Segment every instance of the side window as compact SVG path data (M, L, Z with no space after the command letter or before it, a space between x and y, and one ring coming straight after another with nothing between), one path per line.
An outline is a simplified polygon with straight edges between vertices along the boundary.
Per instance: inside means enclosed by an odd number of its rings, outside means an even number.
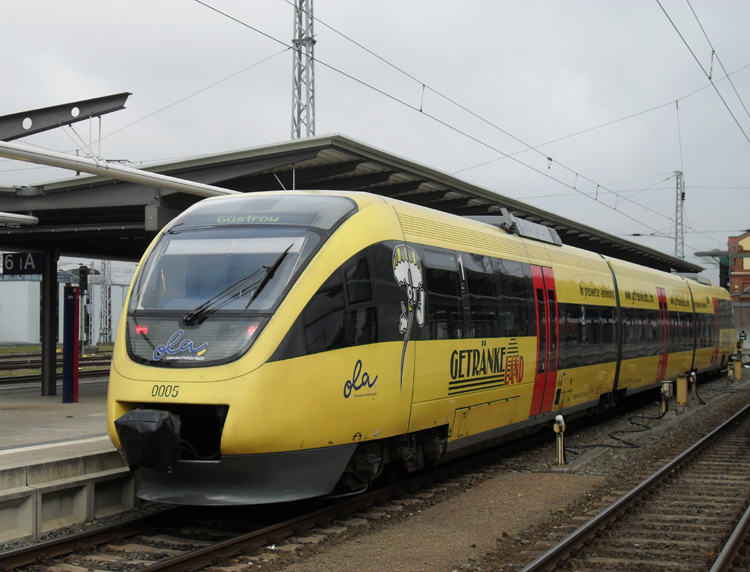
M370 280L370 274L368 261L366 255L357 260L344 270L347 288L348 301L349 305L372 300L372 292Z
M581 323L581 315L580 311L582 306L558 302L559 310L559 336L559 354L558 369L564 369L573 367L577 367L583 364L583 354L581 342L583 333Z
M596 354L597 350L596 348L599 344L601 340L600 331L599 308L591 306L585 306L585 337L586 341L589 346L591 353ZM589 359L596 360L598 356L592 355Z
M606 362L615 361L617 353L615 327L616 329L615 308L609 307L603 307L601 310L601 330L602 352L602 360Z
M407 287L398 283L394 276L393 254L396 243L375 244L368 249L370 262L373 296L377 301L378 341L403 341L405 333L400 331L402 304L407 305L409 300ZM409 336L411 340L422 339L421 328L415 315Z
M468 290L469 305L471 321L471 326L467 337L473 338L504 337L500 319L500 298L490 257L478 255L462 255L464 265Z
M507 260L494 259L495 270L500 280L503 299L503 306L504 336L517 337L536 334L536 311L534 305L534 297L531 283L530 270L526 272L523 263Z
M430 334L430 339L456 339L464 337L463 324L463 309L461 287L455 256L452 252L444 252L425 250L424 257L425 269L425 284L428 301L428 315Z
M271 361L283 360L351 346L378 342L380 335L378 325L378 307L371 279L370 261L367 254L361 254L340 268L336 269L312 297L271 358Z
M668 328L667 320L661 320L660 315L658 310L645 310L643 314L644 332L644 338L646 346L646 355L659 355L662 331L661 328Z
M377 314L377 309L373 299L368 257L363 256L344 268L344 274L346 285L346 294L347 302L345 346L351 346L372 343L378 341Z
M615 361L617 353L615 328L616 324L614 308L601 306L560 303L560 351L561 359L558 369L562 369ZM636 322L627 317L630 310L625 310L626 319L624 330L627 336L634 336L634 330L628 327ZM632 337L625 339L624 353L629 349L628 344L632 343Z
M344 318L345 312L344 289L340 271L336 270L320 288L309 302L302 315L307 353L310 354L344 347Z

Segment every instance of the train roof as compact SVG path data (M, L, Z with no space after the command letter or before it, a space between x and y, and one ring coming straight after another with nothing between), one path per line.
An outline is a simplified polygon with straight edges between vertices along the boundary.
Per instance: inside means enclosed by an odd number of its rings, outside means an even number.
M529 205L505 195L472 184L442 172L340 135L335 134L168 162L150 167L145 170L244 192L290 188L362 191L393 198L464 217L502 217L504 208L520 219L553 228L565 244L669 272L701 272L702 267ZM170 220L201 198L195 196L96 176L82 176L32 187L14 187L0 192L0 212L32 214L40 219L35 227L0 228L0 248L6 250L58 250L62 255L129 260L138 260L156 233Z

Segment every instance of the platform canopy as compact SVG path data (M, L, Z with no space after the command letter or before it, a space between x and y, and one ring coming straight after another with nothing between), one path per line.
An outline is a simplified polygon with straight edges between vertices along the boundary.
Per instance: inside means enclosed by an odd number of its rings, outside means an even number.
M243 192L287 189L324 190L358 190L395 198L461 216L502 216L501 209L507 208L517 217L554 228L566 244L608 255L661 270L694 273L703 270L700 266L606 233L464 181L439 171L369 146L341 135L328 135L166 163L151 167L149 171ZM0 187L0 211L38 217L38 225L23 227L0 226L0 251L56 251L62 256L137 261L160 228L183 210L202 198L193 195L95 176L81 176L33 187Z

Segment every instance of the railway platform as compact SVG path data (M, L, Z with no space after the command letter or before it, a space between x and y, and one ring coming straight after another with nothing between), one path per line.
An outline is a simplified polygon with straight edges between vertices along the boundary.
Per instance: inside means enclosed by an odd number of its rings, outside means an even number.
M79 382L79 403L62 404L62 389L59 383L56 396L41 396L39 384L25 384L0 387L0 542L39 537L54 529L132 509L135 505L132 476L107 436L106 422L107 377Z

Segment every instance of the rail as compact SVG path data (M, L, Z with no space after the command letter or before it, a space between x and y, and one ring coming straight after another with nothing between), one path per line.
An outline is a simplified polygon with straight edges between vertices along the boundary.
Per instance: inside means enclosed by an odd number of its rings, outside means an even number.
M748 405L712 431L630 491L575 531L558 544L550 549L523 568L520 572L532 572L551 571L556 569L577 550L581 549L585 544L591 542L596 535L645 495L649 493L662 481L679 470L682 466L701 452L719 436L733 427L750 414L750 405Z

